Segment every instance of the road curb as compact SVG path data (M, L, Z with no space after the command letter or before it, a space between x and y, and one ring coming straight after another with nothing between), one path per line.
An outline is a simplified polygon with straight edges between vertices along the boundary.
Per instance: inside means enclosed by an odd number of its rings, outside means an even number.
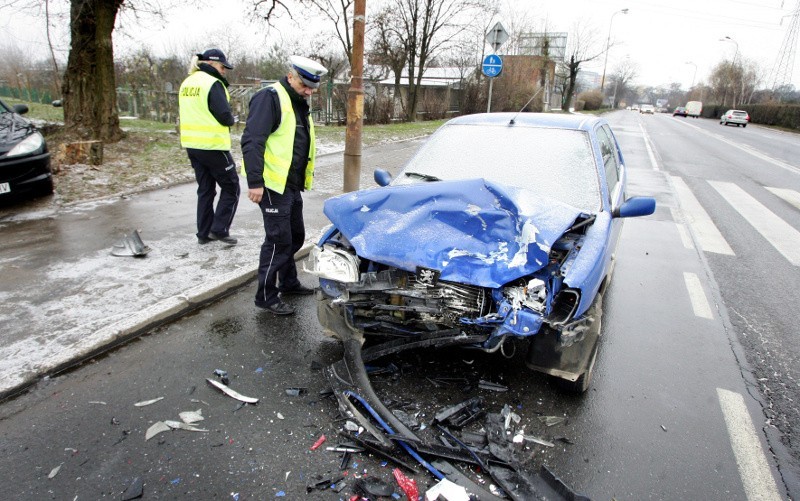
M22 393L44 378L59 374L96 357L119 347L156 328L176 320L187 314L224 297L244 286L257 277L257 264L232 271L186 291L182 294L163 299L151 306L121 320L87 334L82 330L86 327L75 328L52 342L65 346L59 355L51 357L43 364L28 370L23 369L10 374L0 374L0 402L12 398ZM295 255L295 262L304 259L314 244L306 243Z

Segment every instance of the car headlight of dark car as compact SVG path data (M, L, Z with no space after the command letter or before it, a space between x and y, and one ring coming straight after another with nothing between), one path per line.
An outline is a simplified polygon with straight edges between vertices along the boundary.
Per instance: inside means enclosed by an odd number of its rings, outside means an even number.
M44 149L45 141L43 136L38 132L34 132L25 138L17 144L5 155L7 158L42 153Z

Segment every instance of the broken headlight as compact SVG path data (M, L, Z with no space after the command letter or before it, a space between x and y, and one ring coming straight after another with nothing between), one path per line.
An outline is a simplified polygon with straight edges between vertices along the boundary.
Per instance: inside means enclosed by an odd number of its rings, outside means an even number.
M312 248L304 265L304 270L323 279L327 279L347 283L359 282L359 261L358 257L347 251L329 244L324 244L322 247L316 246Z
M541 314L545 313L547 294L546 285L543 280L537 278L533 278L522 286L516 286L506 287L503 292L504 295L511 304L513 309L517 310L523 307L528 308Z

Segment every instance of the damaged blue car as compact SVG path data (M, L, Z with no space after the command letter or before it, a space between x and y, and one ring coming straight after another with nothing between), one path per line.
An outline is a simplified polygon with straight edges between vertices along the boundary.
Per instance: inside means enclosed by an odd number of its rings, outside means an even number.
M603 291L607 287L614 265L614 254L623 218L650 215L656 210L653 197L625 198L627 171L614 134L605 119L580 115L521 113L495 113L464 116L449 121L436 131L394 179L386 171L376 170L375 179L380 186L327 199L323 210L333 224L310 253L305 268L319 278L318 315L322 326L335 336L413 341L439 334L489 352L510 352L509 339L527 343L526 363L531 369L551 374L570 390L582 392L589 388L599 341Z

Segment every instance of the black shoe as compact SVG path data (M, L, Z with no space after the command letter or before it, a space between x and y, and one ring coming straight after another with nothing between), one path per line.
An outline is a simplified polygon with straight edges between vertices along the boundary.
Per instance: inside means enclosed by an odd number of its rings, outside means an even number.
M295 313L295 308L288 304L281 301L265 306L260 305L256 303L256 306L260 308L270 312L276 315L283 316L291 315Z
M207 237L203 237L197 236L198 244L203 245L204 245L212 241L213 240Z
M212 240L216 240L220 241L229 245L236 245L238 241L237 239L229 235L223 236L218 235L210 231L208 239Z
M280 291L281 295L285 296L290 295L310 295L314 293L314 289L306 287L302 285L298 285L298 286L292 289Z

